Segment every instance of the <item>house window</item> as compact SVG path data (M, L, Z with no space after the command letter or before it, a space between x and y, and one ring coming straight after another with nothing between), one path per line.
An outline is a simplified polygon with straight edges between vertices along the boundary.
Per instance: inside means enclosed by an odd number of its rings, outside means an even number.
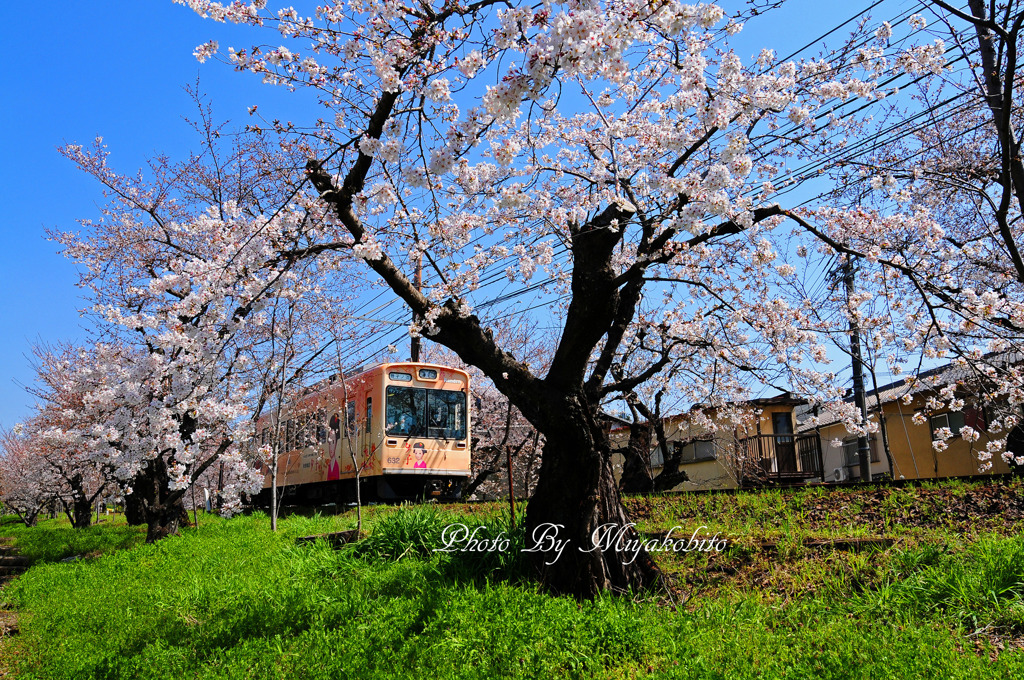
M686 442L672 442L676 453L680 454L680 463L687 463L715 460L714 444L713 440L705 439L707 440L693 440Z
M936 430L947 426L955 436L959 435L962 428L965 424L965 414L961 411L956 412L949 412L931 416L929 420L932 437L933 440L937 439L936 434Z
M859 464L858 455L858 441L855 437L854 439L848 439L843 441L843 454L844 464L847 466L855 466Z
M846 466L855 467L859 465L858 446L858 438L843 440L843 455ZM870 437L868 443L871 463L880 463L880 456L876 442L875 437Z

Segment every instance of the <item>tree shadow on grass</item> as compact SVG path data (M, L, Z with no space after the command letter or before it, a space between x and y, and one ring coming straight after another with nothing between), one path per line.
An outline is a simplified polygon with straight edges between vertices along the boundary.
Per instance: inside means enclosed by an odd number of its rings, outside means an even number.
M15 546L20 555L28 558L35 564L55 562L72 558L81 558L105 554L142 544L145 540L145 528L126 526L94 526L83 529L76 529L69 527L48 527L41 529L19 532L15 536Z

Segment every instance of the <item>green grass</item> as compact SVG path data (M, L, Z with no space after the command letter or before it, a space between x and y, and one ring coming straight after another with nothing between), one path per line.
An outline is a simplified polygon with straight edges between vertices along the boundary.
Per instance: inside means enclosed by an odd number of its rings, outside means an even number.
M29 558L34 562L51 562L94 554L105 554L139 545L145 541L145 528L126 526L123 515L103 516L100 524L95 524L86 529L74 530L64 518L56 520L40 519L38 527L29 528L12 516L5 517L0 524L0 536L13 537L21 555Z
M996 647L1024 632L1024 537L991 533L957 540L953 531L905 531L891 549L821 553L804 547L802 539L838 530L838 518L823 529L809 520L821 491L679 498L642 521L652 530L695 519L726 531L736 544L718 558L695 554L658 557L681 584L673 602L643 594L635 598L608 596L586 603L545 595L523 578L524 568L516 553L438 553L444 527L454 522L483 527L477 537L505 534L515 546L523 539L497 506L370 508L366 513L368 539L336 552L322 542L298 546L295 537L354 528L354 516L285 518L275 535L262 515L222 519L201 516L201 527L148 546L134 529L107 523L76 538L58 521L29 530L1 527L20 547L35 550L37 564L1 593L5 605L19 609L21 634L1 647L16 678L540 678L920 678L1024 678L1024 652L1009 645L996 656ZM767 553L750 547L772 515L776 549ZM719 564L735 566L736 574L708 586L695 578ZM95 556L72 562L57 562L70 549ZM909 500L889 500L886 512L905 512Z
M992 625L1024 630L1024 536L1005 538L987 536L970 545L962 554L951 554L934 545L927 545L899 553L894 561L894 567L878 587L861 594L855 602L867 615L909 619L926 617L935 610L976 632Z

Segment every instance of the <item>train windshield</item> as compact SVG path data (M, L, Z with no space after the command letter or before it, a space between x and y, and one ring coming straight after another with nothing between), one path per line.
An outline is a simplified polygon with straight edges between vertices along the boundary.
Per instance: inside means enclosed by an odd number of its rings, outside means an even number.
M386 435L397 436L449 439L462 439L466 438L467 414L466 396L464 392L418 388L391 385L386 388Z

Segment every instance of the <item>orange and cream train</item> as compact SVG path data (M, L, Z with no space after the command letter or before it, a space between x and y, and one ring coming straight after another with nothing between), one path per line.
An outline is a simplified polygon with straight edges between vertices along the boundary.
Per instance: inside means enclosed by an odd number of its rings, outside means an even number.
M279 423L272 412L264 413L257 422L257 445L271 445L276 434L279 444L277 487L286 503L313 504L354 502L357 469L363 500L397 500L435 497L456 499L470 471L469 375L464 371L434 364L406 362L382 364L347 377L343 385L335 379L315 386L281 414ZM264 506L269 503L272 475L267 467L263 490L255 502Z

